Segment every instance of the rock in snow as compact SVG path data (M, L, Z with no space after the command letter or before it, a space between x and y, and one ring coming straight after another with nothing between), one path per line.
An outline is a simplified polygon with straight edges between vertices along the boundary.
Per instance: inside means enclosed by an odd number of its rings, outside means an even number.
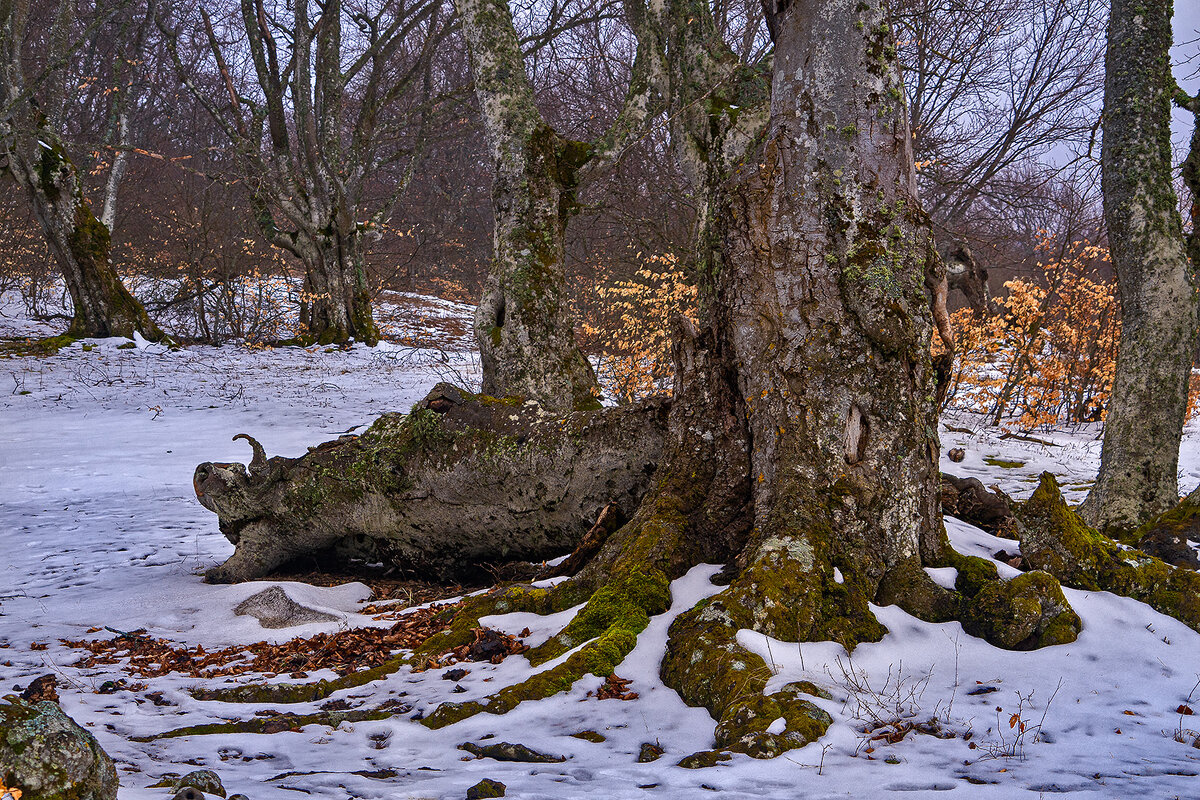
M337 617L330 614L305 607L291 599L280 586L272 586L246 599L235 608L235 615L248 615L256 617L263 627L274 629L284 628L308 623L337 621Z

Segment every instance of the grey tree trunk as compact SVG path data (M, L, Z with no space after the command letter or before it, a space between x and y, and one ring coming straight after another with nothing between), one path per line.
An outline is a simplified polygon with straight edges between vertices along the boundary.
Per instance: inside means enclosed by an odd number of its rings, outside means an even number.
M807 638L820 629L807 606L834 585L832 568L841 569L847 599L863 617L885 573L912 561L937 561L943 540L938 508L937 425L929 344L933 328L930 278L938 266L929 223L919 205L902 89L884 2L794 2L775 18L776 44L771 123L763 150L736 180L723 220L727 227L725 264L716 284L750 420L756 534L744 556L745 576L793 571L807 560L806 590L793 602L784 591L750 590L755 581L746 581L747 600L765 611L759 629L774 636ZM845 36L847 23L862 33Z
M598 403L599 387L591 366L575 342L565 285L564 240L567 220L576 207L575 191L580 169L591 156L589 145L564 139L548 126L537 109L508 6L501 0L458 0L457 6L470 52L473 78L493 165L493 258L485 291L477 310L474 324L483 368L483 392L490 395L529 397L555 409L594 407Z
M302 306L301 323L313 340L322 344L355 340L372 344L378 341L378 331L374 323L362 252L362 235L351 225L348 232L302 232L294 238L293 249L300 253L305 268L306 286Z
M1174 92L1168 53L1172 42L1170 3L1148 4L1130 0L1113 0L1108 33L1102 163L1105 220L1121 298L1122 326L1116 373L1106 420L1100 470L1094 486L1080 509L1088 523L1102 530L1134 528L1178 503L1177 465L1197 330L1195 290L1171 179L1170 106Z
M163 337L138 301L124 287L111 262L110 229L96 218L83 194L78 172L52 122L60 116L64 99L55 84L62 84L61 65L45 81L48 96L44 107L35 102L25 82L22 55L29 9L28 4L0 3L0 108L6 112L0 123L4 159L1 165L25 191L72 297L73 319L67 334L74 337L133 336L135 331L154 341ZM68 0L61 2L52 31L48 64L64 63L76 7Z

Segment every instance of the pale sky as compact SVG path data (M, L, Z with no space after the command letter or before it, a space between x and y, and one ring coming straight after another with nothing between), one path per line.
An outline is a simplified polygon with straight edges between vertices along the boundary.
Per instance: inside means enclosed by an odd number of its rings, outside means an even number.
M1184 90L1193 96L1200 92L1200 40L1200 0L1175 0L1174 37L1176 44L1172 52L1176 79ZM1173 116L1174 139L1178 147L1186 147L1190 138L1194 120L1193 116L1175 108Z

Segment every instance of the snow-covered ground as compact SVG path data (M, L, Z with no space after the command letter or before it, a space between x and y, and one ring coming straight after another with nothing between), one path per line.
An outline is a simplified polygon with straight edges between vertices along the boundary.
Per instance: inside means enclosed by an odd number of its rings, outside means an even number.
M835 724L822 741L767 762L739 756L719 767L693 771L674 766L680 757L712 746L713 722L703 710L688 708L658 680L658 661L671 617L718 589L707 580L716 567L699 567L674 584L672 612L655 619L618 672L640 696L632 701L587 697L601 680L585 678L568 694L524 705L502 718L485 714L434 732L409 718L444 701L476 698L529 674L523 657L472 665L459 694L440 671L406 672L334 696L365 709L399 697L413 709L390 719L280 733L191 736L137 744L132 738L201 723L249 718L269 706L200 702L185 691L203 681L177 676L148 679L146 688L99 695L102 682L125 677L119 667L80 669L71 665L84 654L59 643L98 627L134 630L208 648L379 623L357 613L368 591L358 583L329 589L284 583L293 598L337 615L340 622L272 632L231 611L240 600L272 582L226 587L205 585L199 575L233 551L190 488L192 469L203 460L248 460L248 447L229 438L244 430L262 441L269 453L290 455L370 421L384 410L405 410L439 379L472 379L472 358L397 348L259 350L199 347L173 352L152 345L120 350L122 339L75 344L52 358L0 360L0 509L0 549L8 577L0 588L0 695L50 670L58 674L64 710L95 733L119 766L122 800L169 797L168 789L148 787L165 775L207 766L220 774L227 789L253 798L459 798L484 776L508 784L508 796L523 798L724 798L1032 797L1061 792L1086 792L1096 797L1200 797L1200 750L1171 736L1200 724L1175 712L1182 703L1200 710L1200 635L1138 603L1104 593L1065 592L1086 626L1077 643L1029 653L1005 652L965 635L958 624L925 624L892 607L874 609L891 632L882 642L859 647L851 659L832 643L788 644L743 631L742 640L776 669L772 686L806 678L829 690ZM972 420L952 419L943 431L943 447L965 446L966 461L943 466L1023 497L1043 468L1055 472L1080 498L1098 463L1097 429L1038 434L1053 446L972 430ZM923 720L937 715L956 739L911 734L895 745L861 740L861 716L898 710ZM490 736L568 758L557 765L472 760L456 746ZM950 538L964 552L986 556L1016 546L949 519ZM496 628L544 637L564 621L516 615L488 620ZM1191 425L1183 449L1182 485L1189 489L1200 480L1200 430ZM19 317L0 319L0 337L51 332ZM639 747L649 741L666 750L659 762L637 763ZM570 736L590 729L606 738L595 743ZM274 710L315 711L312 704ZM865 678L872 691L849 687Z

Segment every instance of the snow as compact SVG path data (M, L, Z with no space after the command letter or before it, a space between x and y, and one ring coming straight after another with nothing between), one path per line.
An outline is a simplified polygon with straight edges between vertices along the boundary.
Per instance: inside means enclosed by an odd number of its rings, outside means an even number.
M192 470L203 460L248 460L248 447L229 439L244 430L260 440L270 454L298 455L309 446L365 425L385 410L405 410L439 380L472 378L473 357L394 346L266 350L231 346L172 350L146 342L120 350L126 339L77 343L53 358L0 361L12 387L0 401L0 542L9 578L0 590L0 694L51 670L58 675L64 710L94 732L119 765L122 800L167 798L168 790L147 787L165 775L207 766L219 772L228 790L254 798L459 798L484 776L507 783L510 798L692 798L1032 797L1059 792L1085 792L1092 797L1196 797L1200 750L1172 740L1174 730L1200 727L1174 711L1183 702L1200 708L1200 635L1139 603L1109 594L1064 590L1085 626L1076 643L1028 653L1004 652L965 634L957 623L926 624L893 607L873 609L890 634L847 655L836 643L786 643L743 630L737 639L763 657L774 672L768 691L802 678L825 688L835 699L817 701L836 721L823 740L767 762L740 756L717 768L693 771L672 766L683 756L712 746L714 722L703 709L688 708L657 676L670 620L719 588L710 581L718 567L699 566L672 584L672 609L653 620L618 671L640 698L627 702L587 697L602 681L589 676L564 695L521 706L504 717L483 714L435 732L409 718L446 701L481 697L531 674L525 659L512 656L500 664L467 664L462 693L438 671L407 672L334 695L360 708L400 698L413 708L389 719L265 735L209 735L135 743L131 737L251 715L270 706L196 701L187 688L225 683L175 676L152 679L146 689L97 694L101 682L124 677L119 667L73 668L80 653L58 642L104 626L214 647L380 623L358 613L368 590L361 584L324 588L272 581L230 586L207 586L199 575L233 551L190 488ZM943 449L963 445L968 458L942 467L1024 497L1043 468L1055 472L1078 501L1096 468L1100 444L1096 427L1036 434L1048 444L1003 438L971 418L953 418L943 430ZM338 621L273 632L231 611L241 600L269 585L282 585L297 602L336 615ZM863 741L861 717L890 711L940 721L957 739L911 734L895 745ZM469 759L456 745L490 736L568 758L562 764L518 764ZM1018 544L950 519L946 529L959 551L985 557ZM530 644L552 635L570 616L515 614L487 618L487 623L509 633L531 628ZM1200 428L1189 425L1180 462L1183 489L1200 482ZM9 298L1 303L0 336L50 333L22 316ZM648 741L667 751L657 763L636 763L639 748ZM595 730L607 739L595 744L569 734ZM1022 741L1008 723L1015 712L1027 726ZM146 702L145 691L161 691L169 706ZM929 570L940 584L953 582L953 571ZM275 710L314 711L316 703Z

